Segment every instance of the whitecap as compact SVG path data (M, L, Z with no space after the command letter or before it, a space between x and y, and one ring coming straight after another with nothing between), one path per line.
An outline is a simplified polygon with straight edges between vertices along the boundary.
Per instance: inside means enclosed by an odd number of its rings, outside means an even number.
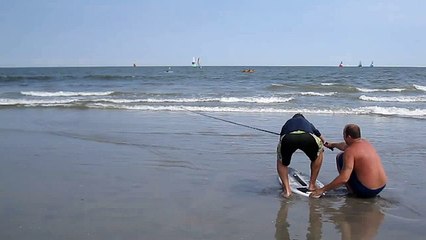
M354 110L360 113L366 113L384 115L396 115L400 116L419 117L425 117L426 115L426 109L410 109L406 108L390 107L368 106L370 107L361 107Z
M15 105L34 106L38 106L50 104L54 105L55 104L68 104L73 103L80 100L76 99L63 99L57 100L59 99L43 100L39 100L19 99L0 99L0 106L11 106Z
M21 94L24 95L38 97L63 97L82 96L103 96L110 95L114 93L113 91L97 92L79 92L59 91L53 92L35 91L22 91Z
M356 89L361 92L401 92L405 90L404 88L398 88L382 89L373 89L363 88L359 88L357 87Z
M413 84L413 85L417 90L426 91L426 86L419 85Z
M318 96L331 96L335 94L337 92L318 93L320 92L302 92L299 94L303 95Z
M404 96L386 97L375 97L363 95L359 97L359 99L364 101L383 102L425 102L426 100L426 96Z

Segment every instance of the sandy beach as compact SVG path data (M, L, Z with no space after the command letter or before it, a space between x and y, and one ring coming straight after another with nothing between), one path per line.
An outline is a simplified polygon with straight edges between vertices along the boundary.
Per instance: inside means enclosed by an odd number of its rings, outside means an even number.
M161 112L110 110L93 110L42 108L22 109L2 109L0 116L1 152L0 187L0 239L7 239L247 239L423 239L426 232L425 215L425 180L423 174L426 144L421 136L424 128L424 120L372 116L336 115L307 115L328 140L341 141L341 131L345 123L354 122L360 124L364 136L376 146L388 173L389 183L379 198L365 200L346 197L342 189L320 199L311 199L294 196L290 199L280 197L281 190L276 178L275 159L277 136L211 119L188 112ZM290 114L228 113L213 113L214 116L277 132ZM336 176L334 157L338 153L327 150L319 179L326 184ZM302 153L296 151L291 166L304 172L308 171L308 161Z

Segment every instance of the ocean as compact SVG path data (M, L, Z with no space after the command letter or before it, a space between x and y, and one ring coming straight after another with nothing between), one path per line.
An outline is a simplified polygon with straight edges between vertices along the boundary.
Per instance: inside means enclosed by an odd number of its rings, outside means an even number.
M426 232L425 176L426 143L423 134L426 124L426 68L369 67L251 67L255 73L242 73L243 67L204 67L202 68L180 67L123 67L37 68L0 68L0 222L0 239L274 239L423 239ZM282 197L276 173L276 146L279 132L285 121L297 112L303 113L329 141L341 141L343 126L348 123L360 124L363 136L372 143L381 157L389 179L386 188L375 199L358 199L347 195L344 187L329 192L319 200L296 196L286 199ZM336 178L335 158L339 150L326 150L323 164L318 179L325 184ZM309 173L309 160L298 150L293 156L290 167Z
M187 110L209 112L292 113L296 112L322 114L374 115L426 119L426 110L424 106L426 99L426 68L393 68L385 67L363 68L347 67L343 68L329 67L256 67L256 73L241 73L242 67L204 67L200 69L188 67L173 67L170 73L167 67L108 67L102 68L26 68L0 69L0 107L34 107L118 109L149 111L183 111Z

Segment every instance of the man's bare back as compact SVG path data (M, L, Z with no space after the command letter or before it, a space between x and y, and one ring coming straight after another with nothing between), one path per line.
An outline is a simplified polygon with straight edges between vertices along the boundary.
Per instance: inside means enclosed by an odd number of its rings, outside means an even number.
M372 145L368 141L363 139L358 139L360 140L354 142L345 149L344 154L344 161L347 158L353 158L353 170L356 174L359 180L362 184L368 188L372 189L376 189L386 185L387 177L381 162L381 159Z
M361 132L359 126L353 124L349 124L344 127L343 134L344 142L336 143L325 143L325 146L332 149L337 148L344 152L336 156L336 162L339 174L334 180L320 189L318 189L311 193L311 197L315 197L319 196L325 192L336 188L344 184L345 184L349 191L361 197L373 197L383 190L387 181L387 177L379 156L374 147L366 140L361 138Z

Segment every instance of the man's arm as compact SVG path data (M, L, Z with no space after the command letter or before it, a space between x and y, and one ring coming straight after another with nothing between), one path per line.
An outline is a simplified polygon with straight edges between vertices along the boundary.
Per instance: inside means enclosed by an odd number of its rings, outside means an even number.
M354 158L353 156L349 154L345 154L344 156L343 163L343 167L338 176L332 181L328 184L323 187L312 192L310 196L314 197L318 197L322 195L323 193L334 189L339 187L347 182L349 179L353 170L354 162Z
M329 142L325 142L324 146L333 150L335 148L336 148L342 151L345 151L347 147L347 144L345 142L335 143Z

